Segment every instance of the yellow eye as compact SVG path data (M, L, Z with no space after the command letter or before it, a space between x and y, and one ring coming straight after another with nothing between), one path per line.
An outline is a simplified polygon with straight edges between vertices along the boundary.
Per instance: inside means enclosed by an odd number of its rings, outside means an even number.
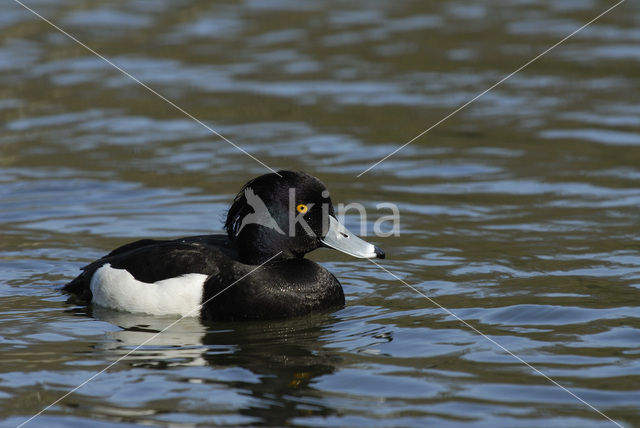
M304 214L307 213L308 209L308 206L304 204L299 204L298 206L297 204L296 210L300 213Z

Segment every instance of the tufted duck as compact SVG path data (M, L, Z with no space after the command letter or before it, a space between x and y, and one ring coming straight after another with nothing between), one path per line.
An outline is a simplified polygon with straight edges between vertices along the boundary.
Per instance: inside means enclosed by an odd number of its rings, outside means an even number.
M330 307L344 305L344 294L339 281L328 271L317 263L304 258L305 254L321 247L330 247L359 258L384 258L384 252L352 234L336 219L328 191L322 182L307 173L284 171L259 176L248 182L236 196L229 210L225 224L227 235L204 235L171 240L141 240L124 245L84 267L80 275L64 286L64 290L79 297L82 301L125 311L158 314L198 315L207 320L267 319L291 317Z

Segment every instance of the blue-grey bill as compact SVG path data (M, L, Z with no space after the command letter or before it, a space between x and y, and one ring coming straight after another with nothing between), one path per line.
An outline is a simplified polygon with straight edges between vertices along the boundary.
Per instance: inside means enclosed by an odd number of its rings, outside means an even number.
M329 229L326 235L321 241L326 246L358 258L385 258L385 253L381 249L367 242L348 231L335 217L329 215Z

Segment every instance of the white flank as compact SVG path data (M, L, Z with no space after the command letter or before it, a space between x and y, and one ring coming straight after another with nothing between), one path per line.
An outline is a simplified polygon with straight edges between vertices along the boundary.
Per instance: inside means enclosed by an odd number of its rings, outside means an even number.
M136 280L127 270L114 268L108 263L98 269L94 274L91 280L90 287L93 295L92 302L98 305L127 312L139 312L157 315L178 314L182 316L199 316L200 312L197 308L202 301L204 283L208 275L192 273L151 283Z

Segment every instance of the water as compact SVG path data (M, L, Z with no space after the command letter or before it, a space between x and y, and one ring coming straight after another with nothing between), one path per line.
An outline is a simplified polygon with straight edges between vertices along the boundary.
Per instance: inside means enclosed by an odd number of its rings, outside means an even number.
M375 208L381 201L397 204L401 212L401 236L367 238L387 251L384 267L624 426L640 426L640 107L638 93L640 7L629 1L360 178L354 176L613 4L604 1L356 2L298 2L120 1L105 3L39 0L27 4L272 167L307 170L327 183L336 202L360 202L368 208L367 227L389 211ZM15 427L176 320L73 306L58 289L85 263L130 240L146 237L174 237L218 231L233 194L249 179L267 170L14 3L7 1L0 16L0 324L0 425ZM605 427L613 423L533 371L410 288L372 264L325 250L310 255L340 278L348 300L345 308L289 321L208 324L184 319L33 420L28 426L167 426L224 425L510 427ZM346 223L357 231L359 218L353 212Z

